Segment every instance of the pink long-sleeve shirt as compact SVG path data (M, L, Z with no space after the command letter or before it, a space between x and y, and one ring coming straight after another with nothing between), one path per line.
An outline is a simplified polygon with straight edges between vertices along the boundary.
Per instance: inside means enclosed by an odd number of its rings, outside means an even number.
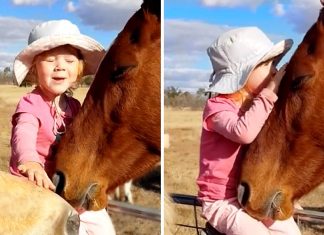
M55 110L52 106L51 101L47 100L38 86L32 92L22 97L18 104L15 112L12 117L12 121L11 152L10 164L9 169L12 174L20 175L17 168L19 164L29 161L37 162L44 166L46 172L50 175L53 173L55 165L54 158L54 154L56 142L56 137L53 131ZM62 118L64 121L65 125L69 125L81 106L79 101L71 97L66 97L67 103L67 109L61 113ZM63 123L57 123L57 129Z
M243 113L237 105L229 99L217 96L209 99L206 104L203 114L203 121L200 148L200 168L199 175L197 179L197 183L199 188L198 195L200 200L211 201L215 200L228 199L237 196L237 189L243 155L242 152L243 146L252 142L260 131L270 113L277 98L276 94L265 87L253 101L252 105L249 110Z

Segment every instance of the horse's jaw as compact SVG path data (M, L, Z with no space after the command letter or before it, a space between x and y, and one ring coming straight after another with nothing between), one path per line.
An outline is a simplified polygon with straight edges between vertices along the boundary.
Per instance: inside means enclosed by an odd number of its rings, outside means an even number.
M241 191L247 190L246 185L244 186L240 185L238 189L238 197L239 201L246 212L250 215L256 219L260 221L271 220L285 220L292 216L294 209L292 201L291 193L287 191L283 191L278 189L274 189L274 188L267 192L261 193L254 192L253 189L247 189L250 190L249 198L247 199L240 196L245 193Z

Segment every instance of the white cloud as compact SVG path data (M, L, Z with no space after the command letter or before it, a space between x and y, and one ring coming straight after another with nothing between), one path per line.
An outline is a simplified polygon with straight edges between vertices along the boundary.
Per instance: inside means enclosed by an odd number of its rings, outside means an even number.
M66 1L65 7L68 12L72 12L78 16L84 24L93 26L97 29L108 31L111 30L119 31L125 24L130 17L135 11L139 9L141 4L142 4L142 0L78 0L70 1ZM51 5L58 0L12 0L12 3L16 5Z
M14 58L20 50L21 51L27 44L28 36L32 28L41 22L33 20L25 20L12 17L0 17L0 33L1 37L0 44L0 59L0 68L1 70L5 67L11 66L13 62Z
M299 33L305 33L308 28L315 22L318 16L319 11L322 7L319 0L307 0L309 1L301 0L291 0L286 6L286 12L283 18L293 25L295 30Z
M322 6L319 0L293 0L281 1L277 0L273 2L273 6L272 13L280 17L292 24L295 30L299 33L303 33L311 26L313 22L317 19L318 13ZM245 7L255 9L261 4L267 1L263 0L210 0L201 0L202 4L208 7Z
M274 3L273 10L274 14L278 16L282 16L286 14L285 13L284 5L280 3L277 1Z
M164 76L164 87L172 86L180 88L187 91L195 91L199 88L204 88L208 86L208 82L211 71L211 66L206 51L207 47L216 39L219 34L231 28L227 26L218 26L214 24L209 24L204 22L198 21L170 20L165 20L165 32L164 65L165 69Z
M164 80L164 87L170 87L172 86L176 88L180 88L183 91L195 92L200 88L207 88L209 83L208 84L208 79L210 74L209 70L185 68L181 69L174 69L166 68L164 74L165 79Z
M106 30L120 30L125 24L129 18L135 11L139 9L141 4L142 4L142 0L125 0L121 1L117 0L79 0L77 5L75 5L75 12L81 19L85 24L92 25L97 29Z
M2 72L5 67L9 67L12 68L13 61L16 55L15 54L5 53L0 53L0 69Z
M68 12L75 12L76 10L76 8L74 2L70 1L68 1L66 5L66 8Z
M233 7L244 6L250 8L255 8L261 4L264 0L201 0L202 4L207 6L220 7Z
M34 5L32 6L39 5L49 5L53 4L56 0L12 0L12 3L15 5Z
M104 31L114 33L119 32L133 13L139 9L142 2L142 0L70 0L64 1L66 10L78 16L84 24ZM37 24L38 24L42 21L20 19L12 17L6 17L0 16L0 33L1 37L0 44L0 52L4 52L9 53L4 56L2 53L0 60L0 69L3 69L3 66L8 66L8 64L12 64L14 58L20 50L21 50L27 45L27 41L30 30ZM55 3L59 4L59 1L55 0L11 0L12 4L17 5L33 6L38 5L50 5Z
M13 43L11 42L18 41L23 41L27 43L28 36L32 28L39 23L40 23L40 21L19 19L14 17L1 17L0 15L0 33L1 37L0 44Z
M173 54L182 55L184 59L189 57L187 56L197 55L195 56L205 55L207 47L216 39L219 34L231 28L227 26L220 26L199 21L172 20L165 20L165 52L168 54Z
M209 77L212 71L212 67L207 54L206 50L220 34L232 28L231 27L222 25L210 24L205 22L197 21L173 20L165 20L165 30L164 37L165 35L164 53L164 87L173 86L188 91L197 91L198 88L207 88L209 84ZM284 39L282 35L267 35L274 43Z
M164 87L173 86L184 90L195 91L199 88L203 88L208 86L208 81L211 70L209 59L206 53L206 49L219 34L231 28L228 26L221 26L198 21L170 20L165 19L165 54L164 58L165 72L164 71L165 78ZM290 23L294 28L297 33L303 35L318 17L318 13L321 8L320 1L316 0L295 0L283 1L277 0L273 2L272 13ZM245 6L251 8L256 8L265 0L235 0L231 1L225 0L200 0L204 5L212 7L222 6L227 7ZM283 35L267 35L274 43L284 39ZM293 52L296 45L294 47L283 60L282 63L286 62Z

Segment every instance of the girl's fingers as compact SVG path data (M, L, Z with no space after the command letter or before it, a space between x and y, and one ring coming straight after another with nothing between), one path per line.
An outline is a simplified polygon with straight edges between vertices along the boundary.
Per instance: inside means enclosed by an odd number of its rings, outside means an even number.
M43 179L43 186L45 189L49 189L49 185L47 180L45 179Z
M27 173L26 172L26 167L23 165L19 165L17 168L21 174Z
M24 173L28 176L28 180L31 181L35 181L35 172L30 170L26 170L26 173Z
M35 181L37 186L39 186L43 187L43 180L44 182L43 177L42 173L41 173L37 171L35 171L34 174Z
M49 182L49 189L53 191L57 190L56 189L56 187L50 179Z
M35 182L37 186L43 187L50 190L55 191L56 187L55 186L52 182L47 175L45 171L43 171L35 169L28 169L25 165L21 164L22 165L19 165L17 169L18 169L20 173L28 177L28 180L31 181Z
M46 188L51 190L54 191L55 191L56 188L52 181L51 181L47 175L45 177L47 178L43 179L46 181L46 185L47 187Z
M285 64L280 68L278 72L281 76L281 77L285 74L287 65L287 63Z
M285 70L288 64L289 63L287 63L283 65L279 70Z
M51 182L49 186L49 189L53 191L57 190L56 189L55 185Z

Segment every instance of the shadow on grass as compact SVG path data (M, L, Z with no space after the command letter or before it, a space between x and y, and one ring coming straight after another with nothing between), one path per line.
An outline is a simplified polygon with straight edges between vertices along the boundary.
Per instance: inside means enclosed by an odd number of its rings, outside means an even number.
M156 167L151 171L142 177L133 181L134 185L135 185L146 190L153 191L153 192L161 194L161 169L160 165Z

